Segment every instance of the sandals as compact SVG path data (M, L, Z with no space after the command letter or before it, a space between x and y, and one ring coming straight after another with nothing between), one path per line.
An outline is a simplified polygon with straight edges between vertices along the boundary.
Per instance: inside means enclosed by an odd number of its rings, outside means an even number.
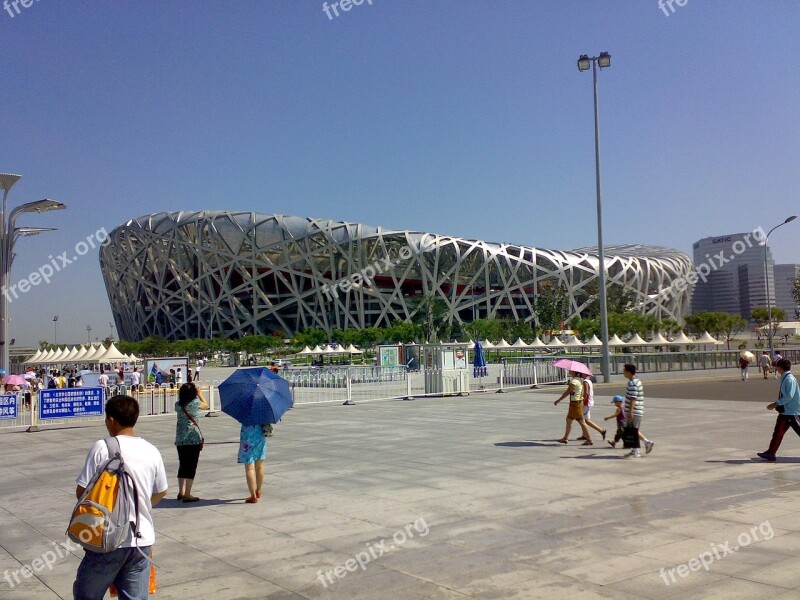
M589 440L587 440L580 446L589 446L593 445L593 442Z
M607 430L605 428L601 433L603 441L604 440L606 439Z
M245 501L245 503L254 504L258 502L258 498L255 496L250 496L252 497L248 497Z
M183 503L189 503L196 502L200 500L200 499L201 498L190 495L184 495L182 499Z
M561 439L555 440L559 443L563 444L567 444L569 440L561 438L563 439Z

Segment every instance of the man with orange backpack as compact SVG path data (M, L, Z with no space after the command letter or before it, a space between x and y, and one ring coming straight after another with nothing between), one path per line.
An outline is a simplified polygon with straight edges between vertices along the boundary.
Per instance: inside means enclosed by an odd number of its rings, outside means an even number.
M118 395L109 399L105 408L107 431L113 437L97 441L89 452L83 469L77 480L76 496L79 501L72 518L68 532L85 548L85 554L78 568L73 590L75 600L102 600L113 582L122 597L132 600L146 600L149 594L151 563L151 547L155 541L155 532L151 510L167 493L167 478L162 458L157 448L134 433L134 427L138 419L139 407L137 401L130 396ZM107 498L110 504L116 504L124 498L127 516L122 515L123 528L121 532L103 516L91 512L92 501L85 502L95 490L98 476L116 477L118 489L112 498Z

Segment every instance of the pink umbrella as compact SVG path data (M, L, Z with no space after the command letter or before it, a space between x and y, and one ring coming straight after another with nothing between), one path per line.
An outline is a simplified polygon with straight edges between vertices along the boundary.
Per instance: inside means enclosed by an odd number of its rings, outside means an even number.
M19 385L19 386L27 384L26 380L22 377L18 375L7 375L3 381L4 384L11 385Z
M559 359L553 362L553 366L567 370L585 374L591 376L592 374L590 367L580 362L564 358L563 359Z

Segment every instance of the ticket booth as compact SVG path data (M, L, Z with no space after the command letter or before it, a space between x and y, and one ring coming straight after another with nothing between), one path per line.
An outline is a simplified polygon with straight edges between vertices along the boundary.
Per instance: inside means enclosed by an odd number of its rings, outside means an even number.
M425 372L425 393L446 395L455 394L469 394L469 355L467 343L441 343L437 344L422 344L421 349L421 355L422 366Z

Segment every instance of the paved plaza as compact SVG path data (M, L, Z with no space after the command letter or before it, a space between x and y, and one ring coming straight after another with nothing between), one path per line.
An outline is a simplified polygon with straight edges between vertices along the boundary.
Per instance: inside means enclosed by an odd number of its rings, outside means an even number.
M177 459L173 444L174 416L143 419L136 431L161 448L170 478L170 494L155 510L159 599L471 599L658 599L663 598L788 599L800 596L800 439L789 431L776 464L751 459L767 446L776 415L763 408L776 395L777 381L736 382L739 401L719 400L709 391L670 396L664 390L686 391L692 385L714 390L734 382L730 371L724 378L652 383L653 395L647 402L643 431L656 442L654 452L638 460L622 460L624 452L596 439L593 447L559 446L567 406L552 406L562 388L443 398L303 406L289 412L270 441L264 497L256 506L243 503L247 493L242 467L236 463L239 426L225 415L200 420L206 439L194 492L204 500L192 506L175 501ZM36 573L13 587L0 578L0 596L4 600L49 600L69 597L80 554L62 552L51 569L33 561L65 541L64 529L74 502L75 479L91 443L105 433L101 424L46 429L36 434L0 431L0 577L34 564ZM619 383L599 387L593 420L612 414L610 396L623 390Z

